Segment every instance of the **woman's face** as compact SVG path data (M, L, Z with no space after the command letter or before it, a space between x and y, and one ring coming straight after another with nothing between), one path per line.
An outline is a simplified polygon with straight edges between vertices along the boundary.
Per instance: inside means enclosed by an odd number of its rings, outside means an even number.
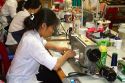
M45 23L45 27L43 24L41 27L40 32L40 36L44 37L45 38L51 36L53 36L51 35L55 32L54 31L55 26L47 26Z

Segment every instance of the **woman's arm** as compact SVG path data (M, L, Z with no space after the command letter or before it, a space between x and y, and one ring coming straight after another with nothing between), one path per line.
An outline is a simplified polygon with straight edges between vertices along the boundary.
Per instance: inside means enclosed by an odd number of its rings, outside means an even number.
M65 52L63 56L62 56L58 59L57 60L56 64L54 68L54 70L58 70L64 63L66 60L67 62L67 59L75 56L76 54L74 51L70 50L69 50Z
M60 52L62 53L68 50L70 49L66 47L61 47L57 45L53 45L52 43L47 42L45 46L46 49L49 49Z
M56 46L51 43L48 43L44 46L48 49L50 49L63 53L63 55L59 58L57 60L56 64L54 68L54 70L58 70L64 63L66 60L67 62L67 59L75 56L76 54L74 51L65 47L59 47L57 44Z

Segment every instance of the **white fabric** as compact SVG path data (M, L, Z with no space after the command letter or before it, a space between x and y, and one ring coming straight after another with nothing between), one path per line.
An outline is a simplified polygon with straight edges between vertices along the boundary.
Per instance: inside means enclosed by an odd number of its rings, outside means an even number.
M15 0L6 0L6 1L2 8L1 7L1 11L2 19L1 20L3 24L3 26L7 26L8 25L7 20L5 16L11 16L12 18L16 15L17 1Z
M25 33L22 38L17 49L13 60L10 67L7 75L7 79L8 83L28 83L27 80L31 80L31 78L35 76L38 72L38 71L40 64L44 65L45 66L49 69L52 70L56 64L57 60L58 59L53 58L45 48L44 46L45 46L47 42L42 37L41 39L38 33L39 32L33 31L29 31ZM22 82L19 81L22 80ZM36 83L35 81L33 82ZM34 81L35 79L36 79L35 77ZM21 79L18 79L19 78Z
M7 45L12 45L19 44L17 42L13 37L11 33L8 33L6 42L4 43Z
M31 76L30 79L24 78L25 77L16 76L14 77L13 75L6 78L10 80L6 82L9 83L40 83L40 82L36 80L36 76ZM15 77L16 77L16 78L15 79ZM22 79L23 79L23 80L22 81Z
M21 11L17 13L17 14L12 21L9 27L9 32L13 32L18 31L24 29L24 24L23 23L25 18L31 15L29 13L26 9L23 11ZM8 33L7 38L6 45L12 45L17 44L16 40L14 39L11 33Z

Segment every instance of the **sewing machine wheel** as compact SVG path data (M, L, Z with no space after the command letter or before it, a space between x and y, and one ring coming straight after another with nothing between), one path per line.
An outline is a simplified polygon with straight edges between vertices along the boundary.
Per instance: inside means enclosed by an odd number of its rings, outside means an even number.
M93 62L97 62L101 57L101 51L100 53L99 49L89 49L87 52L87 56L89 60Z

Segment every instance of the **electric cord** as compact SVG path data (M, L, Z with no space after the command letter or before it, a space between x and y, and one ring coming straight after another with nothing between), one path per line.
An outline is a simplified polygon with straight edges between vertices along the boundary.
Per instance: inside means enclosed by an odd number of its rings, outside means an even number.
M88 68L84 66L79 62L78 61L79 66L83 68L88 69Z
M65 77L67 78L70 77L76 77L83 76L87 76L87 74L85 73L75 72L71 72L67 74L69 75Z

